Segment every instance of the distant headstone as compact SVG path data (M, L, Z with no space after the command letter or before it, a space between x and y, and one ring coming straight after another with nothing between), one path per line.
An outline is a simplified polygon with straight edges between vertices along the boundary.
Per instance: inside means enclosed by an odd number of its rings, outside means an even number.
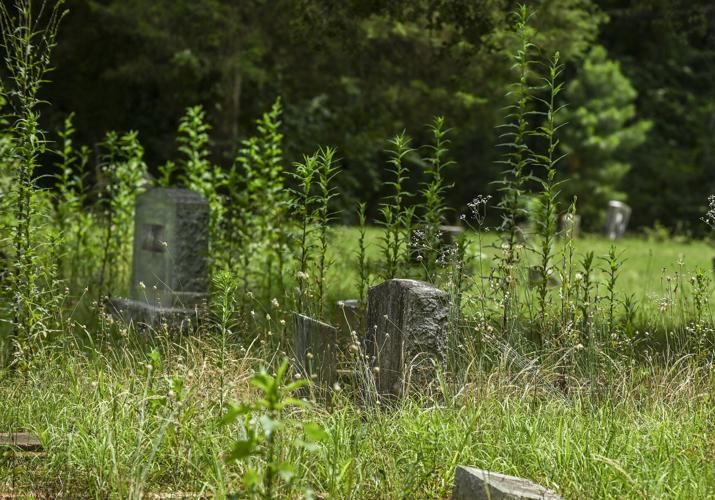
M136 202L132 276L130 287L131 299L114 299L111 305L127 319L154 325L159 321L175 322L179 318L194 314L196 309L204 303L208 295L208 239L209 208L206 199L198 193L187 189L155 188L137 196Z
M606 236L612 240L620 238L625 234L631 214L631 208L623 202L617 201L609 201L608 210L606 218L605 230Z
M337 368L336 347L338 330L334 327L301 314L294 314L294 342L295 370L301 376L313 381L326 389L331 389L337 380Z
M580 234L580 228L581 218L578 214L568 213L562 215L560 219L560 227L562 236L567 239L577 239Z
M464 466L458 466L455 472L455 482L451 500L519 500L525 499L563 500L557 494L541 486L526 479L516 477Z
M424 282L405 279L392 279L369 289L365 335L365 352L374 374L378 394L383 397L398 396L405 394L408 383L422 387L434 381L436 369L446 364L448 309L448 294Z

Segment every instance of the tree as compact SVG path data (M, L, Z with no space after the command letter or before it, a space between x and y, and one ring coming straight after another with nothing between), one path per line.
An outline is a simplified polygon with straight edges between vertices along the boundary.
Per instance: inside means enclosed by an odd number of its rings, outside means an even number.
M635 102L638 93L622 72L618 62L609 59L606 49L597 45L590 50L575 78L567 85L565 94L567 103L573 103L564 111L563 122L568 124L563 130L562 148L567 155L564 175L569 180L562 186L562 191L567 200L578 197L578 210L583 217L584 225L592 229L601 226L609 199L626 200L626 194L620 190L621 181L631 168L626 154L645 141L652 122L645 120L637 120Z

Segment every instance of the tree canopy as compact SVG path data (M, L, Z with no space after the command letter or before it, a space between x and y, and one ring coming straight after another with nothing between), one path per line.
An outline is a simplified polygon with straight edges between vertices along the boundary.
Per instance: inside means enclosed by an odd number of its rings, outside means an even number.
M503 0L344 0L67 0L69 14L60 33L53 72L44 96L53 106L42 110L46 128L57 131L68 114L75 111L78 143L97 144L108 130L138 131L151 172L158 175L159 165L177 157L176 129L187 106L202 105L212 127L209 148L216 164L228 166L258 117L280 96L284 107L283 128L287 165L319 145L336 146L344 170L341 201L350 205L359 198L369 202L380 197L388 138L405 130L417 145L428 143L433 116L442 114L453 131L452 152L456 165L445 173L454 184L449 201L456 208L479 194L493 194L499 173L496 126L503 121L507 82L514 80L506 54L514 44L510 16L518 2ZM634 207L633 221L640 225L696 226L715 177L715 8L710 0L539 0L529 2L536 42L546 53L558 49L566 66L568 119L563 146L569 155L559 176L575 178L564 194L579 196L589 226L597 226L608 198L623 198Z

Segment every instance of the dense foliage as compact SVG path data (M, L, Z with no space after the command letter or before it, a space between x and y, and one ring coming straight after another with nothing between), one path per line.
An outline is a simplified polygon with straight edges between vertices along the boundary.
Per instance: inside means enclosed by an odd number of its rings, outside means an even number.
M138 130L152 174L175 154L174 130L186 107L202 103L212 128L211 156L226 173L240 141L251 135L252 121L282 95L284 110L285 151L289 164L322 143L336 147L345 171L340 180L343 205L350 208L358 197L375 206L388 173L382 168L387 138L405 129L414 137L413 146L428 143L430 132L424 125L436 114L444 115L453 131L453 151L460 168L445 171L449 181L459 181L449 196L450 206L459 207L477 194L494 194L500 170L493 146L505 102L503 90L510 77L502 55L513 48L508 16L516 4L507 0L393 1L253 0L249 1L199 0L188 2L169 0L68 0L68 14L55 60L54 84L44 94L54 106L43 113L48 130L59 128L66 115L76 111L77 142L90 145L101 140L105 130ZM561 95L578 122L566 144L572 150L584 147L566 166L579 179L569 192L578 195L587 227L599 228L607 197L625 198L634 208L634 224L652 226L657 220L671 227L696 228L706 194L714 179L715 15L711 1L655 0L532 0L536 41L547 54L558 47L572 88Z
M121 40L100 62L115 58L102 86L93 81L85 102L104 94L107 114L83 123L84 108L60 117L43 101L56 50L68 19L61 0L34 10L31 0L0 3L4 61L0 134L0 430L37 432L46 451L31 457L4 443L0 449L0 490L28 497L205 498L446 497L460 462L537 479L567 497L698 498L712 496L715 479L712 463L715 387L715 328L708 242L581 237L559 225L559 216L582 214L588 227L597 227L605 201L630 194L626 186L658 117L641 117L637 87L597 39L604 12L584 0L542 2L536 15L525 5L485 2L279 2L71 2L95 33L69 36L88 50ZM173 218L151 204L153 219L144 219L142 194L158 186L190 188L197 218L185 211ZM394 278L422 279L399 284L440 299L418 306L405 296L383 298L373 286ZM715 198L703 195L692 221L704 232L715 227ZM97 126L140 117L152 132L97 130ZM190 267L195 276L172 281L160 269ZM307 323L320 329L320 345L303 346ZM117 106L107 95L141 99L143 115L133 105ZM381 373L398 376L388 392L381 390ZM190 194L156 189L147 198ZM357 228L334 223L355 216ZM95 150L81 144L94 132ZM476 165L484 168L472 177L463 174ZM443 227L458 217L461 227ZM160 308L147 300L161 295ZM174 128L168 141L162 126Z

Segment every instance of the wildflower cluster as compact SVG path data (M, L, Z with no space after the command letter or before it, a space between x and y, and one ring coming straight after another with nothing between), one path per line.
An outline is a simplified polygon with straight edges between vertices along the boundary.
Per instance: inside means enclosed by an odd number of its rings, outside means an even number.
M480 227L486 218L486 212L488 204L492 197L489 195L477 195L472 201L467 204L467 209L468 213L463 213L460 218L464 222L468 217L476 221Z
M713 229L715 229L715 195L711 195L709 198L709 207L707 212L703 220Z

